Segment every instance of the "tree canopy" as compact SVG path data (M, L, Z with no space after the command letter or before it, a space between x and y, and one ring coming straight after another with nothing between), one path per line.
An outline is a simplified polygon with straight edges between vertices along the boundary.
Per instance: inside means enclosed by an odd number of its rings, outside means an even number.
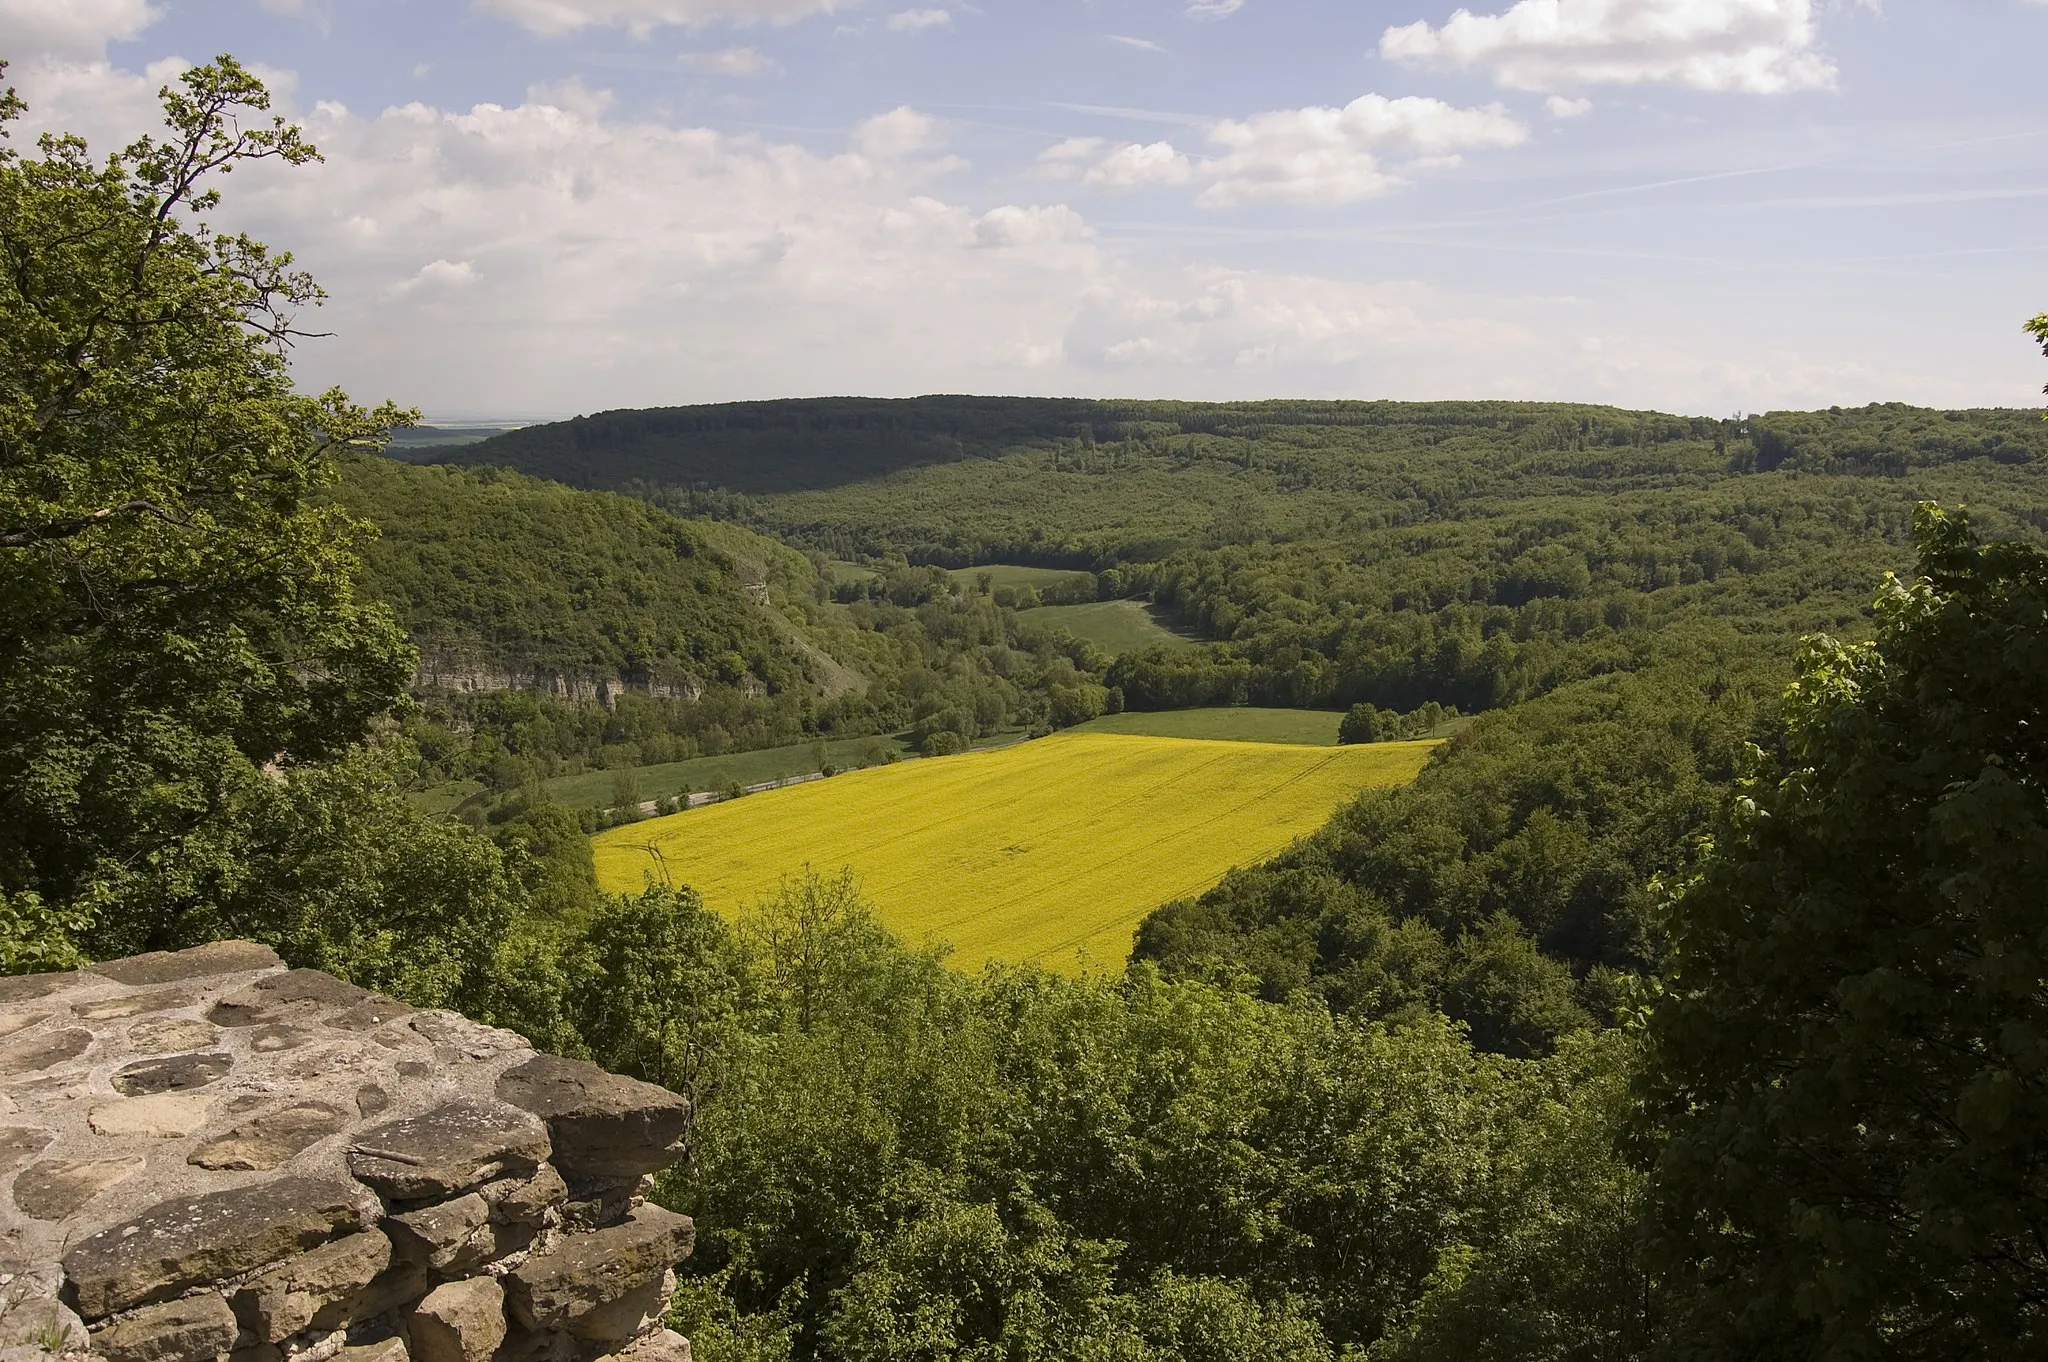
M1874 642L1810 641L1789 698L1783 766L1758 754L1709 857L1671 906L1664 986L1648 1010L1648 1064L1639 1080L1654 1171L1652 1211L1658 1257L1673 1274L1684 1354L1709 1357L1986 1359L2036 1355L2048 1346L2048 933L2041 886L2048 881L2048 556L2022 545L1979 543L1964 517L1922 508L1918 575L1885 583Z
M422 827L398 799L384 759L357 751L375 721L402 699L414 659L392 616L355 595L356 552L369 528L316 497L337 479L340 452L376 444L409 414L296 391L288 363L301 312L322 295L286 254L208 226L222 177L258 161L302 165L317 156L249 72L225 56L162 91L166 129L98 162L77 136L44 136L34 158L0 147L0 967L18 970L244 933L298 944L301 958L399 983L419 969L461 972L457 937L490 932L496 859L461 839L408 860L401 835L448 836ZM438 962L394 948L388 914L402 897L424 939L448 947ZM409 896L390 891L438 862ZM0 131L24 108L9 91ZM410 991L445 996L445 981Z

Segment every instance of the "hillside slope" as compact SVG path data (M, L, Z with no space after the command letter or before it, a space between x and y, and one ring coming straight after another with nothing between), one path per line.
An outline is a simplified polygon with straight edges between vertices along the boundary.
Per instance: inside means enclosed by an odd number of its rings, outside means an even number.
M738 558L699 529L640 500L563 488L507 472L409 466L381 458L353 461L336 497L345 508L377 525L381 534L364 552L363 590L393 609L432 665L470 666L480 673L619 679L680 694L720 685L771 691L805 687L813 668L801 646L762 609L763 563ZM718 527L720 542L761 541L764 558L778 549L735 527Z

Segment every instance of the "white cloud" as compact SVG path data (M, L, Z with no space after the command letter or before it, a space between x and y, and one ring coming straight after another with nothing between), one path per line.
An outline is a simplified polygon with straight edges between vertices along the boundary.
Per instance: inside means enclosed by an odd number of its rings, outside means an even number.
M946 141L943 127L937 120L907 106L900 107L863 121L854 131L854 142L863 155L882 160L892 160L938 149Z
M739 47L713 51L686 52L677 56L678 64L687 70L701 74L744 78L755 75L770 68L773 63L761 53L751 47Z
M1153 40L1130 36L1111 34L1105 36L1109 42L1139 50L1158 53L1162 53L1166 51L1163 45Z
M1593 107L1592 100L1585 98L1569 98L1551 94L1545 101L1545 108L1554 117L1560 119L1572 119L1582 117L1589 113Z
M599 118L616 100L610 90L593 90L587 87L580 76L572 76L562 81L535 84L528 87L527 100L530 105L562 110L591 119Z
M841 7L842 0L473 0L474 9L509 21L543 36L556 36L593 28L623 28L642 38L663 27L697 28L717 23L747 25L756 23L787 24L815 14L831 14Z
M463 290L477 282L478 274L472 262L436 259L423 266L411 277L396 286L392 291L394 298L416 293L443 294Z
M1188 16L1199 19L1219 19L1233 14L1242 8L1245 0L1189 0L1185 11Z
M301 113L327 162L297 169L256 165L233 177L219 223L293 250L334 296L312 327L337 334L297 351L299 381L453 411L536 413L813 393L1018 392L1192 397L1549 397L1703 412L1853 402L1902 393L1957 406L1982 398L1982 387L1919 376L1913 346L1884 347L1841 320L1759 350L1745 309L1716 330L1714 310L1667 330L1638 301L1477 295L1416 282L1186 264L1097 240L1082 214L1063 204L949 202L930 188L944 128L915 110L892 110L863 125L843 153L623 116L603 107L602 93L558 83L516 105L447 110L414 103L365 115L328 102ZM175 71L129 74L100 65L34 71L23 84L38 126L91 126L101 151L148 125L155 86ZM1373 154L1426 154L1460 138L1413 117ZM1046 163L1088 167L1115 148L1081 138ZM1888 368L1815 361L1859 342Z
M1208 128L1207 139L1221 151L1197 162L1165 142L1121 145L1108 153L1082 176L1086 185L1111 189L1208 180L1197 202L1218 209L1263 201L1315 204L1343 203L1389 191L1406 182L1403 172L1414 167L1456 165L1460 150L1519 146L1529 130L1500 104L1463 109L1431 98L1406 97L1391 99L1371 93L1342 108L1315 107L1265 112L1240 120L1225 120ZM1040 166L1054 170L1097 149L1077 139L1040 154Z
M1112 189L1128 189L1154 185L1174 186L1188 183L1195 176L1191 159L1179 152L1169 142L1161 141L1150 144L1127 144L1117 148L1088 169L1082 181L1093 187Z
M886 20L886 27L892 31L917 31L937 27L951 27L952 15L948 10L927 8L900 11L892 14Z
M1503 87L1554 92L1588 85L1673 84L1700 90L1767 94L1835 87L1835 64L1817 49L1816 0L1520 0L1502 14L1477 15L1461 8L1438 29L1423 21L1384 31L1379 53L1390 60L1431 67L1485 67Z
M0 0L0 59L23 61L49 57L62 61L91 61L102 57L109 42L133 39L162 16L162 10L144 0Z

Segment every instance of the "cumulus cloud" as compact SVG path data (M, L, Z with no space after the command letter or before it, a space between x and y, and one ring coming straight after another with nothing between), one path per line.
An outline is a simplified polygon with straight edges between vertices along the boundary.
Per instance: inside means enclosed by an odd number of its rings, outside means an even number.
M815 14L830 14L842 7L842 0L473 0L474 9L516 24L542 36L558 36L592 28L622 28L642 38L663 27L696 28L718 23L745 25L758 23L787 24Z
M1439 28L1424 21L1385 30L1378 49L1386 59L1433 68L1484 68L1504 87L1549 92L1591 85L1671 84L1707 91L1767 94L1835 87L1837 68L1817 47L1816 0L1521 0L1503 13L1479 16L1461 8Z
M881 160L891 160L938 149L945 143L944 129L937 120L907 106L900 107L863 121L854 131L854 143L863 155Z
M945 128L915 110L889 110L861 127L843 152L620 115L600 91L567 83L536 87L521 104L442 109L421 102L361 113L328 101L298 112L328 159L316 167L253 166L233 177L219 223L293 250L334 296L314 325L336 338L305 344L296 355L300 381L452 411L536 413L811 393L1016 392L1174 396L1567 397L1698 411L1809 405L1914 389L1887 375L1818 367L1789 343L1759 351L1746 314L1718 338L1694 322L1660 339L1632 302L1601 309L1571 298L1470 295L1413 282L1220 267L1144 255L1096 239L1083 215L1063 203L949 201L929 187ZM161 71L129 74L101 65L33 72L23 83L37 128L134 119L93 135L100 150L146 127ZM1412 121L1376 154L1419 154L1459 139ZM1048 163L1086 169L1115 149L1082 138Z
M893 31L917 31L937 27L950 27L952 22L951 12L943 9L926 8L900 11L890 15L885 22L887 28Z
M478 274L472 262L436 259L423 266L414 274L391 289L394 298L416 293L445 294L462 290L477 282Z
M1128 189L1154 185L1174 186L1187 184L1194 176L1194 168L1190 158L1179 152L1168 142L1162 141L1149 144L1127 144L1117 148L1088 169L1082 181L1090 186L1112 189Z
M1217 153L1197 161L1168 142L1122 144L1104 155L1080 177L1091 187L1115 189L1208 182L1197 202L1222 209L1257 202L1324 204L1348 202L1389 191L1406 182L1404 172L1417 167L1454 165L1463 150L1513 147L1527 140L1529 129L1498 103L1469 109L1422 97L1387 98L1371 93L1342 108L1315 107L1264 112L1241 120L1224 120L1208 128L1207 137ZM1056 179L1064 176L1075 161L1096 154L1103 145L1090 139L1070 139L1039 155L1039 170Z
M1570 119L1584 116L1590 112L1593 106L1592 100L1584 98L1569 98L1551 94L1545 101L1545 107L1552 116L1559 119Z
M74 63L101 59L109 42L134 39L160 17L163 11L144 0L0 0L0 56L17 60L41 56Z
M734 77L749 77L768 69L773 64L762 54L749 46L712 51L687 52L678 56L678 63L686 70L700 74Z

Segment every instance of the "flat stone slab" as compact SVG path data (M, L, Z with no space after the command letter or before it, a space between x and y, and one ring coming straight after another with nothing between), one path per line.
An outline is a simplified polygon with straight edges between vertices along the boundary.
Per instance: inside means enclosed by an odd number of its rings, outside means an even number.
M43 1151L56 1137L54 1132L37 1128L12 1127L0 1129L0 1177L25 1165Z
M11 1196L18 1209L32 1218L42 1220L61 1220L74 1214L92 1198L141 1172L147 1161L138 1155L112 1158L48 1160L29 1166L15 1180Z
M592 1064L550 1056L538 1056L503 1073L495 1088L500 1099L531 1112L546 1121L554 1147L553 1163L574 1178L632 1178L664 1168L680 1156L692 1113L688 1100L666 1089L611 1073Z
M270 948L250 941L223 941L174 952L155 952L90 966L86 972L132 986L159 985L224 974L278 968L283 963Z
M533 1114L502 1102L461 1098L415 1116L386 1123L363 1132L351 1146L348 1160L351 1173L387 1198L400 1201L439 1199L457 1195L500 1177L531 1175L550 1154L547 1128Z
M40 999L81 986L89 977L75 971L0 977L0 1006Z
M225 1053L179 1054L168 1058L141 1061L124 1067L112 1075L111 1084L123 1096L146 1096L164 1092L181 1091L208 1086L228 1074L232 1067L232 1059Z
M344 1129L350 1122L349 1115L339 1107L320 1101L301 1101L271 1110L197 1146L186 1161L197 1167L222 1170L266 1171L280 1167L306 1148Z
M81 1028L64 1029L11 1041L0 1053L0 1076L28 1075L41 1072L82 1055L91 1047L94 1038L91 1031Z
M90 1130L101 1136L141 1136L159 1139L180 1139L194 1134L205 1125L216 1103L216 1098L206 1093L164 1093L150 1096L117 1100L92 1107L88 1119Z
M219 1000L207 1014L208 1020L225 1027L321 1023L347 1030L366 1030L413 1012L409 1006L315 970L297 969L264 978Z
M108 1228L78 1244L62 1257L75 1308L89 1321L135 1305L146 1304L295 1255L364 1225L359 1190L344 1181L288 1177L226 1191L164 1201L126 1223Z
M126 1044L134 1051L142 1053L168 1053L198 1050L212 1046L219 1033L211 1024L192 1018L153 1018L133 1023L125 1033Z

